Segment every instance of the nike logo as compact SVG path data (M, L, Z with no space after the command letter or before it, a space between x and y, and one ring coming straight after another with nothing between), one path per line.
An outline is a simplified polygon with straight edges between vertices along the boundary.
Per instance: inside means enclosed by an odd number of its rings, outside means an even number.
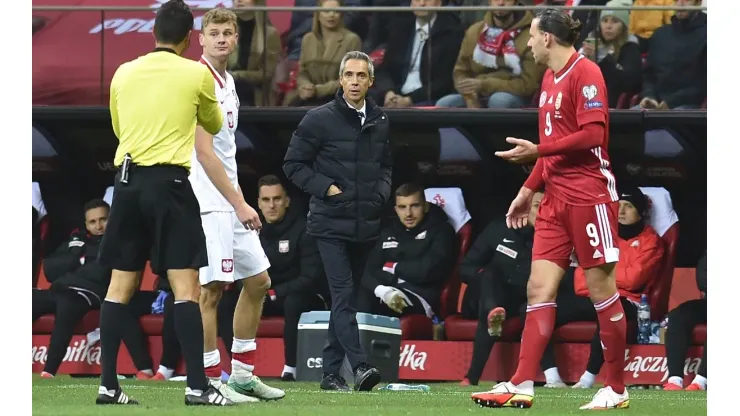
M515 241L513 240L512 240L504 238L503 241L505 243L512 243Z

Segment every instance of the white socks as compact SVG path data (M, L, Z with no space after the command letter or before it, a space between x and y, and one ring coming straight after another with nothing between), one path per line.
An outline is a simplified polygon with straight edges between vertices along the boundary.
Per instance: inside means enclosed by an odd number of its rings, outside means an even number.
M284 374L288 373L293 375L294 377L296 374L296 367L290 367L286 365L281 373Z
M166 378L164 379L169 379L173 377L175 370L160 365L157 371L157 372L161 374Z
M545 370L544 373L546 379L546 383L549 384L554 384L560 382L562 382L561 376L559 374L557 367L553 367Z
M584 372L580 379L578 383L582 386L587 388L591 388L594 384L596 375L587 371L585 372Z
M204 365L205 368L212 367L216 366L220 364L220 353L218 349L208 352L203 353Z
M254 370L254 352L256 351L257 345L254 339L246 339L246 340L234 338L232 345L232 376L240 380L251 377Z
M671 376L673 377L669 377L668 382L669 383L676 385L682 388L683 388L683 378L681 377L675 376Z
M707 387L707 378L697 374L692 382L692 384L696 384L700 386L704 389L708 388Z

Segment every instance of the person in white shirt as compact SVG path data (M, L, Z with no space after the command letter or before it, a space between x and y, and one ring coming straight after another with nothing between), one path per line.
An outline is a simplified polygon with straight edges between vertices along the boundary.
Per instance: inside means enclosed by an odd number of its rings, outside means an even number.
M284 397L284 391L267 386L253 373L256 348L255 336L262 312L262 302L271 284L267 271L270 264L261 246L258 234L261 224L258 213L245 202L237 177L235 132L237 128L239 104L233 78L226 70L228 58L234 49L238 39L236 15L232 11L219 8L207 12L202 21L202 31L199 38L204 53L199 61L208 67L216 82L216 96L221 105L224 121L221 131L212 136L199 126L196 130L191 174L189 178L200 206L201 218L208 249L208 266L201 268L199 276L201 285L200 306L204 330L204 365L206 374L226 397L237 403L261 400L277 400ZM222 371L217 341L217 307L225 286L240 279L243 285L234 313L232 355L232 373L227 385L220 382Z

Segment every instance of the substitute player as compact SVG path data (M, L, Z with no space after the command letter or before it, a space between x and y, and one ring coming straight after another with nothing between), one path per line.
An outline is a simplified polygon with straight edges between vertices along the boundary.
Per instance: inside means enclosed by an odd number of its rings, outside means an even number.
M114 194L106 231L99 252L99 264L112 269L111 281L100 312L102 377L96 404L139 404L121 391L117 377L117 360L121 337L122 320L133 319L126 305L139 286L138 275L149 258L154 272L167 275L175 300L174 310L175 330L183 351L187 372L186 405L233 405L206 379L201 355L203 351L203 330L198 302L198 269L207 265L206 241L200 223L198 202L188 181L196 121L208 131L218 132L224 122L214 92L214 79L203 65L181 57L188 47L194 20L192 12L182 0L170 0L157 10L153 29L157 47L153 52L121 65L114 74L110 88L110 111L113 130L119 141L114 161L119 170L116 176Z
M528 304L517 371L510 381L496 385L491 391L472 394L473 400L486 407L531 407L534 395L533 382L539 370L538 364L554 328L557 289L573 255L585 272L591 298L597 312L607 370L606 387L597 392L591 402L580 409L608 409L629 407L629 397L624 385L623 370L626 324L614 278L611 273L619 255L615 240L617 233L618 195L607 152L609 120L605 82L598 66L575 51L573 44L580 30L580 23L559 9L545 9L531 23L529 45L537 62L549 66L543 78L539 103L539 146L522 139L506 138L516 148L495 154L514 163L526 163L538 158L534 169L512 203L507 214L508 227L519 228L526 225L532 193L546 185L535 228L531 273L528 285ZM504 317L499 315L494 321L499 326Z
M262 227L257 212L246 203L238 183L237 173L235 132L237 128L239 103L232 76L226 72L227 61L238 40L236 15L230 10L219 8L211 10L204 15L199 39L204 52L200 60L215 80L215 92L224 117L223 127L214 137L203 128L197 127L190 180L200 205L201 220L208 248L208 265L200 269L201 296L200 305L204 331L204 352L203 357L206 374L226 397L237 403L262 400L276 400L284 397L284 392L266 385L253 374L256 332L261 318L263 301L270 286L270 279L267 272L270 265L261 245L257 231ZM222 370L217 341L217 307L225 286L241 279L243 284L233 318L232 373L228 386L220 383Z

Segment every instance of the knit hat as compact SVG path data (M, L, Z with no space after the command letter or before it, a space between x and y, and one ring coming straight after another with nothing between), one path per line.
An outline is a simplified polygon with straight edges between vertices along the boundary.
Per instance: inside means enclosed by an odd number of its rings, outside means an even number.
M634 186L635 187L621 187L620 191L619 200L626 201L630 202L637 210L641 217L645 216L648 206L648 200L642 191L638 187Z
M606 9L601 11L600 16L600 20L607 16L614 16L625 24L625 26L629 26L630 12L629 10L612 10ZM606 3L606 7L612 7L616 6L621 7L627 7L632 6L632 0L611 0Z

